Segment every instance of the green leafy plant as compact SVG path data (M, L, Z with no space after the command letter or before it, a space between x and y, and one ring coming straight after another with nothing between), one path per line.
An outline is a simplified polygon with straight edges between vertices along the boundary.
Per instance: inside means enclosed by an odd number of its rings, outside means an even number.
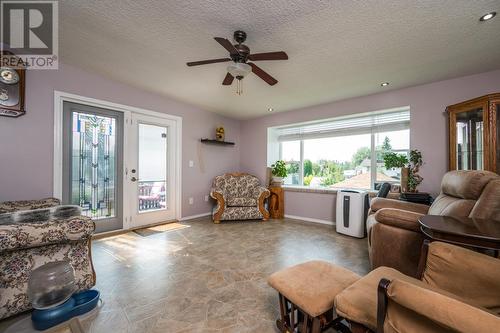
M287 171L285 162L281 160L277 160L274 164L271 165L272 170L272 174L277 177L280 177L285 178L287 175Z
M401 168L405 167L408 165L409 161L406 155L399 154L392 152L388 152L383 155L385 167L386 169Z
M409 167L408 184L408 188L410 192L416 192L418 187L424 179L418 173L420 168L423 164L422 153L418 150L411 150L409 156L410 154L409 161L410 165Z

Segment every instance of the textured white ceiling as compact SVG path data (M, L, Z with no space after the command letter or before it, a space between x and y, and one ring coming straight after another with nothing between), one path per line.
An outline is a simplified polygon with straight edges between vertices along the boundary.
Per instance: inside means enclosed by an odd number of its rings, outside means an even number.
M500 68L500 16L484 24L477 21L481 15L494 10L500 13L500 0L387 0L359 1L345 0L305 1L267 0L242 1L232 0L148 0L65 0L60 2L60 52L63 62L73 64L135 86L199 106L205 109L241 119L267 114L268 106L279 112L317 104L440 80ZM227 62L188 68L186 62L227 56L227 52L212 37L217 36L231 39L233 31L239 29L246 31L248 35L246 43L253 53L285 50L289 56L288 61L260 61L259 66L278 79L279 83L272 87L251 73L244 80L244 95L236 96L234 83L231 87L220 85L226 73ZM391 83L389 87L381 88L380 83L386 81Z

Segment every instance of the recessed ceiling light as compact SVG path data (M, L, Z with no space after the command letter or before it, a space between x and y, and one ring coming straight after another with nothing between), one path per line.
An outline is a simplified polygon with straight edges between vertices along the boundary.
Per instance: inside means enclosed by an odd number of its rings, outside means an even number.
M274 110L274 109L270 107L271 108L268 108L269 113L270 112L273 112Z
M487 21L495 17L496 16L496 12L491 12L486 14L482 16L481 16L479 20L483 22L486 21Z
M381 83L381 86L384 87L389 85L389 82L385 82Z

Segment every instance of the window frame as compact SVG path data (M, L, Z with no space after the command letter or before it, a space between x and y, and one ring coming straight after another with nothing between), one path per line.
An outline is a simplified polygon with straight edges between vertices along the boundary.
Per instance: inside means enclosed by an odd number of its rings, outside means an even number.
M286 186L321 189L322 187L304 185L304 142L308 140L323 138L346 137L352 135L353 131L370 135L370 188L365 190L373 190L376 183L383 182L376 179L378 163L377 156L380 150L377 150L377 134L408 130L408 149L391 149L391 152L398 153L402 153L408 156L411 149L411 128L410 123L411 119L410 106L404 106L391 109L361 113L331 118L300 123L290 124L268 128L268 150L267 154L268 158L268 166L278 159L283 160L283 142L299 142L299 151L297 155L301 157L298 162L299 170L299 177L298 184L284 184ZM397 184L400 182L396 179L393 181L388 181L392 184ZM354 129L350 132L348 128Z
M364 190L374 190L375 188L377 169L377 153L379 152L376 148L376 139L375 137L378 132L372 132L370 135L370 142L371 140L370 151L370 188ZM306 188L323 188L321 187L313 187L304 185L304 176L303 172L304 168L304 140L294 140L296 141L300 141L300 152L299 171L299 185L287 184L283 184L286 186L298 186ZM404 153L409 154L411 149L409 148L407 149L392 149L391 152L400 153ZM282 146L283 142L279 142L279 159L282 160ZM391 184L398 184L400 181L394 180Z

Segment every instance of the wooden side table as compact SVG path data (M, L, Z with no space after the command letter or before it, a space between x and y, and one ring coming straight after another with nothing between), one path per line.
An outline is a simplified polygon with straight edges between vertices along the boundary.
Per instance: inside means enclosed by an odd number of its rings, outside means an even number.
M457 244L463 246L471 246L477 248L488 249L498 251L500 250L500 222L492 220L462 217L441 216L427 215L419 218L421 230L428 239Z
M269 209L270 217L273 219L283 219L284 217L284 189L281 187L275 186L271 186L268 188L271 193L269 199Z

